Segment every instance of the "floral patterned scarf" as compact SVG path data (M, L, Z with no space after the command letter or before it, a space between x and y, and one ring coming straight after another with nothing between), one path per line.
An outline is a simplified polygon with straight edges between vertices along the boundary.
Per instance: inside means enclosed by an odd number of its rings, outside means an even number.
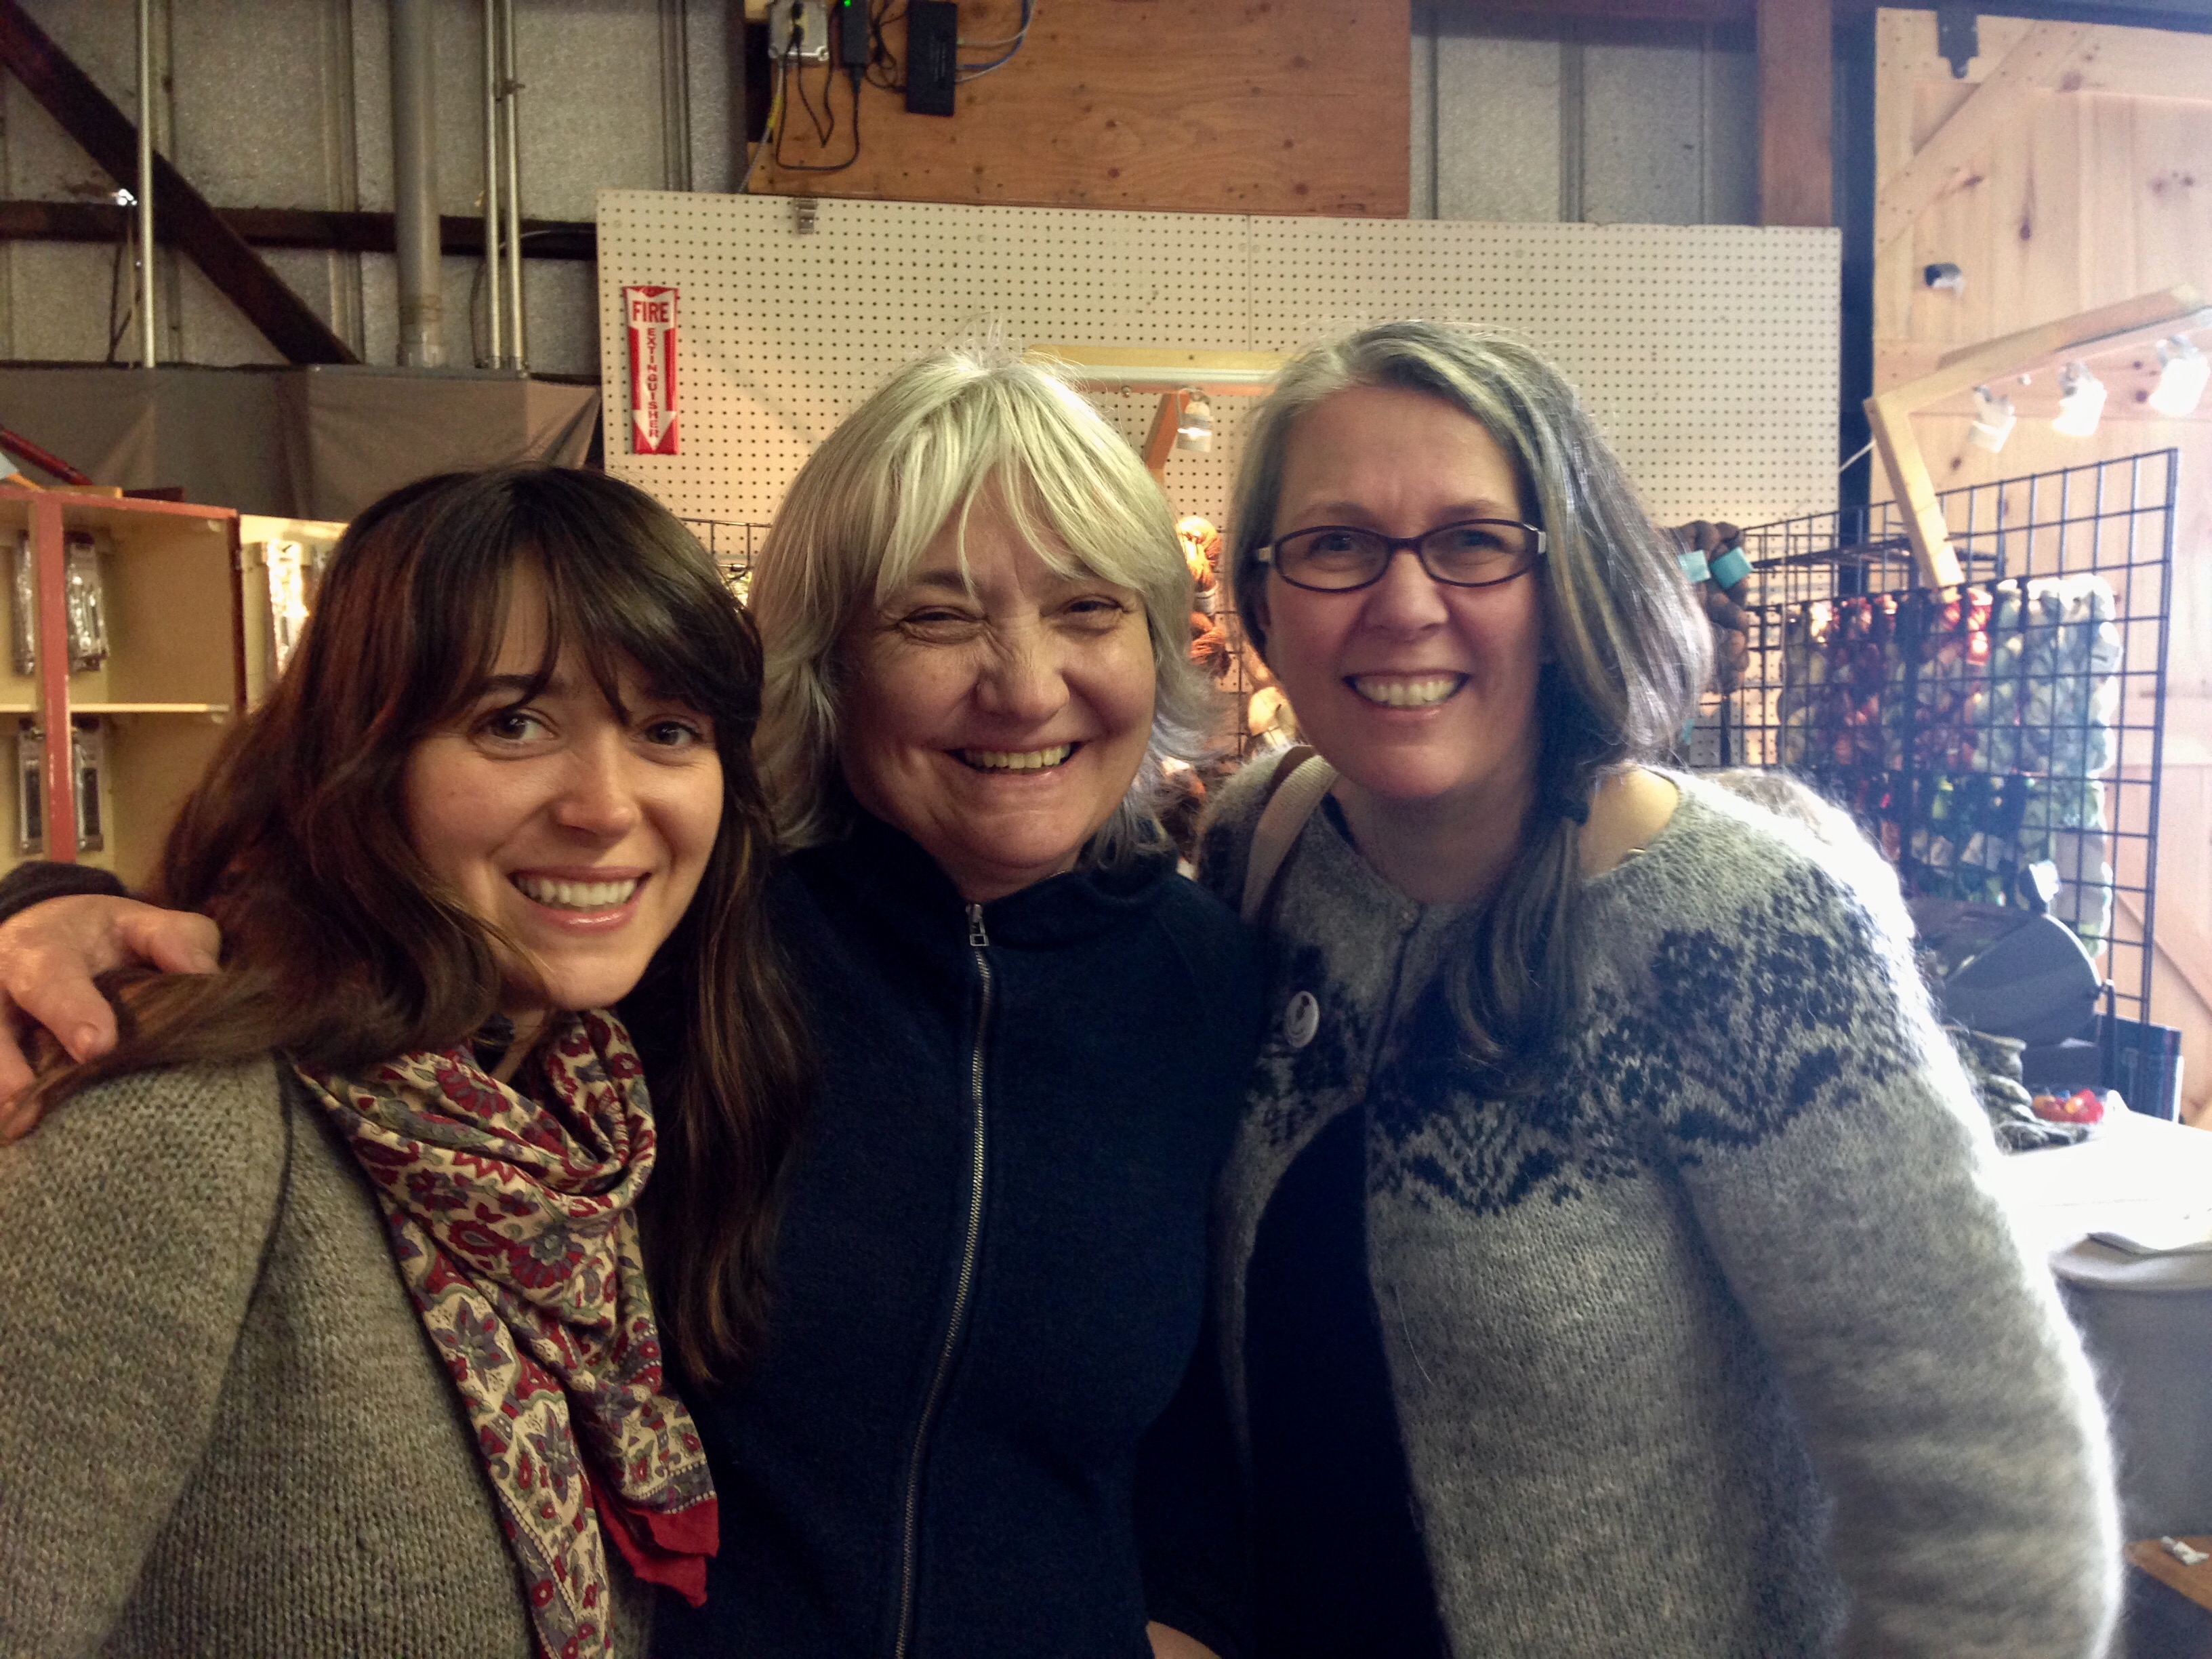
M542 1100L530 1100L487 1075L465 1048L410 1054L351 1078L296 1067L366 1171L384 1214L398 1267L460 1396L522 1577L538 1644L548 1659L586 1659L611 1652L611 1587L602 1531L609 1533L641 1578L672 1587L698 1606L718 1540L718 1511L696 1425L664 1382L661 1345L639 1256L635 1204L654 1163L655 1137L641 1066L624 1030L610 1014L560 1015L529 1064L543 1076Z

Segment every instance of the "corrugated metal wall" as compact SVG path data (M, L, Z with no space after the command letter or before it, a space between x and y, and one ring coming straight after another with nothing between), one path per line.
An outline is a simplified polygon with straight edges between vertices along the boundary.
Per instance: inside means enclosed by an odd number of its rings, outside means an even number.
M1518 30L1477 29L1449 4L1419 0L1413 13L1413 216L1509 222L1748 223L1755 220L1756 116L1752 44L1747 29L1562 22ZM155 0L157 50L165 76L156 136L164 150L217 206L391 209L387 0ZM519 11L525 215L587 221L601 187L727 191L738 176L731 129L733 0L526 0ZM107 247L21 242L0 244L0 359L99 362L131 301L131 277ZM443 212L474 214L483 189L479 0L439 0L437 127ZM370 362L396 357L395 274L388 256L270 251L264 257ZM100 199L114 186L12 79L0 76L0 197ZM532 367L544 372L593 374L599 368L592 268L585 262L531 261L526 264ZM275 362L275 352L189 263L162 257L167 358L216 364ZM26 0L39 21L126 111L136 96L135 9L125 0ZM448 362L476 362L477 261L447 258L444 269Z
M156 60L166 74L155 135L163 150L216 206L391 210L389 11L381 0L155 0ZM730 126L733 0L528 0L518 7L517 46L523 98L521 173L525 216L589 221L600 187L730 189L736 176ZM0 243L0 358L99 362L107 351L115 251L88 245ZM477 0L440 0L437 20L437 130L442 212L478 213L483 185L481 11ZM389 256L266 251L267 260L369 362L394 362L397 329L394 264ZM103 199L114 185L12 78L0 77L0 194L10 198ZM532 368L548 373L597 374L596 290L588 262L536 260L526 264ZM216 365L278 361L272 349L190 264L162 255L168 358ZM136 106L135 7L120 0L25 0L33 17L127 112ZM447 362L474 363L471 304L477 261L444 261ZM119 324L131 297L126 269L112 315ZM136 352L129 333L118 347L127 362Z
M1419 3L1413 10L1412 210L1414 216L1484 221L1692 224L1756 223L1757 111L1753 44L1747 27L1605 24L1567 19L1522 27L1475 23L1449 4Z

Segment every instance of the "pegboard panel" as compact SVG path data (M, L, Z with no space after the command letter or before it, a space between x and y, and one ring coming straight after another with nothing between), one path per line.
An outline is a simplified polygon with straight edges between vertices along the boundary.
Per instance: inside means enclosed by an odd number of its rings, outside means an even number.
M896 368L926 351L969 343L1017 352L1032 343L1291 351L1347 326L1407 315L1506 329L1551 355L1577 385L1662 522L1706 516L1747 523L1833 507L1839 244L1835 232L1722 227L1613 227L1265 217L822 200L805 234L787 198L611 191L599 197L599 268L610 470L647 489L686 518L765 520L812 447ZM630 454L623 286L665 283L679 289L678 364L683 453L672 457ZM1176 453L1166 477L1176 508L1222 520L1253 399L1214 399L1216 440L1208 454ZM1133 443L1144 438L1155 400L1109 396L1098 406Z

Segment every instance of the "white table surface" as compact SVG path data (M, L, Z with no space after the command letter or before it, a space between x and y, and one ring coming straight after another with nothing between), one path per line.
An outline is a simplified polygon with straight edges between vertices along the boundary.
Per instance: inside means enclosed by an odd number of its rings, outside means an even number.
M2212 1212L2212 1132L2129 1112L2112 1119L2097 1135L2076 1146L2006 1154L2000 1158L1996 1189L2026 1237L2049 1253L2065 1249L2094 1231L2155 1225Z

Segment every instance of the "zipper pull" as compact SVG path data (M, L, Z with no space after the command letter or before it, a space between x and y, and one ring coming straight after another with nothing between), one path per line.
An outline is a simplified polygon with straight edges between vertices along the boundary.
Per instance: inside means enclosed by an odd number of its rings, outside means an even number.
M990 943L984 924L982 905L978 902L970 902L967 908L969 924L969 944L972 948L981 949L988 948Z

